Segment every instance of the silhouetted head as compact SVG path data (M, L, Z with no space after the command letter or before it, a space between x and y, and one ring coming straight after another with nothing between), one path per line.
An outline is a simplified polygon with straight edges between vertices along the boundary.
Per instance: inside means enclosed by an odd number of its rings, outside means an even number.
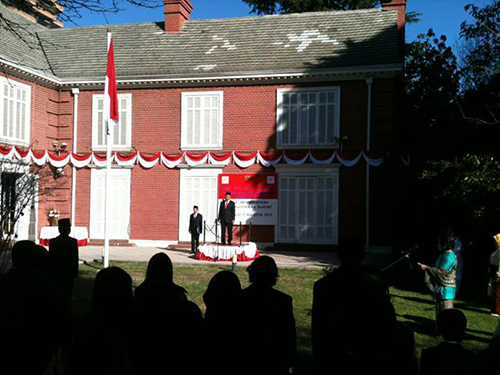
M347 238L340 242L338 251L337 256L341 263L343 267L352 268L357 268L361 264L363 260L365 255L363 242L361 240L354 238Z
M447 233L443 233L439 238L438 243L438 247L441 252L447 251L453 249L455 244L455 239L450 237Z
M58 220L58 225L59 233L62 235L68 236L70 234L71 230L71 222L69 218L66 218Z
M221 271L212 277L209 283L206 291L203 297L205 304L208 308L226 301L230 302L232 300L241 292L241 285L238 277L235 273L228 271Z
M467 320L463 312L457 309L447 309L440 312L437 318L437 326L438 332L445 340L449 341L453 341L460 342L464 339L465 333L467 326Z
M249 281L256 284L273 286L276 284L278 276L278 269L276 263L272 257L266 256L261 256L254 261L247 269L249 276Z
M49 268L49 253L44 247L37 245L31 241L23 240L25 241L19 241L14 244L11 254L12 264L15 269L24 270L47 271Z
M172 283L173 281L173 266L171 260L167 254L163 253L156 253L150 260L148 264L146 275L146 280L151 281L166 281Z
M117 267L109 267L98 272L94 285L92 310L95 312L104 312L117 311L128 308L132 301L133 296L132 291L132 279L130 275L122 269Z

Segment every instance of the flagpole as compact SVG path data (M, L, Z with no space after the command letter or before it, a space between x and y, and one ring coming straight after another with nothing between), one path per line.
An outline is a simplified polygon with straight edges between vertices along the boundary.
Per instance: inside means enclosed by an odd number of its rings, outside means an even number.
M104 108L108 109L104 111L107 115L105 120L106 122L106 164L105 187L105 202L104 225L104 241L103 264L104 269L109 267L109 227L110 211L109 198L110 182L111 160L111 139L112 125L109 107L109 102L107 103L106 97L108 94L109 80L107 77L106 82L104 102ZM107 51L109 56L112 35L109 31L107 34Z

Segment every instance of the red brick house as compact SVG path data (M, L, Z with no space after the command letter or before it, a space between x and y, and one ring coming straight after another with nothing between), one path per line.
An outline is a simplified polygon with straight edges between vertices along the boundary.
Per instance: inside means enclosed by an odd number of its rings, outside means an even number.
M193 4L188 0L165 0L165 22L61 29L49 29L32 24L0 4L1 16L25 25L19 35L0 28L0 141L8 149L15 145L21 153L30 147L41 159L44 151L54 151L54 141L67 144L66 150L89 159L81 165L63 152L57 178L45 182L56 187L53 195L40 198L21 224L20 237L38 238L41 227L47 225L47 208L55 207L78 226L88 227L90 240L103 239L103 192L104 170L99 167L99 157L105 149L102 114L102 99L106 66L106 29L113 33L119 96L120 122L114 133L113 148L117 153L112 171L112 240L140 244L167 244L188 239L187 221L193 205L197 203L208 224L212 224L217 214L218 177L222 174L277 174L278 192L274 222L261 225L253 222L250 240L265 243L295 243L336 245L341 238L355 236L366 239L371 246L390 246L391 207L384 174L372 154L383 155L389 150L397 115L404 35L406 0L392 0L373 10L324 12L214 20L188 20ZM244 240L249 237L249 226L243 225ZM266 160L275 160L276 164L267 166Z

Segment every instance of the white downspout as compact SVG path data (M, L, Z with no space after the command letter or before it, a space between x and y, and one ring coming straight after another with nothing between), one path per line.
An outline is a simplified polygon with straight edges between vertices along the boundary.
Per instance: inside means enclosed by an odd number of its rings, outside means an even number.
M366 221L365 225L366 231L366 251L369 252L370 250L370 166L367 162L366 167L366 212L365 217ZM370 151L371 145L371 133L372 111L372 90L373 78L371 77L366 78L367 88L367 136L366 151Z
M73 139L72 152L77 154L77 135L78 113L78 108L79 88L73 88L72 93L74 97L73 122ZM76 204L76 173L77 171L75 166L73 164L72 171L72 187L71 210L71 222L73 226L76 226L75 220Z

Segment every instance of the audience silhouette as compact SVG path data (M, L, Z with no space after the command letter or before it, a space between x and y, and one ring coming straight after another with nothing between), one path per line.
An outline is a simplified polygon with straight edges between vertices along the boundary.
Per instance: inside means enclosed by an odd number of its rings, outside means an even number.
M165 253L158 253L152 257L148 265L146 280L136 290L134 301L134 324L132 366L135 374L190 374L200 373L203 365L203 350L196 354L197 360L193 360L193 350L196 350L203 337L203 321L201 311L196 304L187 300L185 289L173 283L173 269L171 259Z
M237 274L227 271L220 271L212 277L203 296L206 307L204 320L198 306L187 299L187 290L173 282L173 265L167 254L154 254L148 265L144 282L133 292L131 276L121 268L111 267L98 271L94 283L91 311L72 326L67 300L70 295L68 284L64 285L65 295L61 294L61 284L53 284L55 278L73 279L76 274L72 241L64 242L69 232L67 227L61 231L64 241L51 243L51 253L30 241L19 241L12 249L12 268L0 277L0 294L2 301L0 312L0 361L2 374L94 374L101 375L164 374L233 373L271 375L289 374L296 361L296 332L292 297L274 288L279 277L276 262L269 255L258 258L247 269L251 285L242 290ZM418 368L413 331L398 321L394 306L391 302L388 285L381 270L371 265L360 265L364 255L362 243L351 240L343 242L338 254L341 266L314 284L312 319L312 336L314 367L316 374L352 374L381 373L389 375L404 374L417 375ZM420 375L458 375L478 371L479 357L462 347L467 324L466 316L456 308L441 311L437 318L438 331L444 340L439 346L422 350ZM500 346L500 324L482 362L486 365L495 365ZM243 336L235 334L236 326Z
M0 294L1 298L0 319L0 365L2 374L42 374L47 367L51 359L65 340L66 335L69 330L68 322L70 321L64 301L59 299L49 284L49 255L45 248L37 245L30 241L20 241L13 246L12 253L12 269L5 274L0 276Z
M221 271L212 277L203 298L206 307L205 318L205 347L221 348L223 360L208 360L205 367L205 372L223 375L228 374L234 374L241 361L241 356L234 350L236 342L235 337L235 329L230 329L239 325L241 314L241 285L238 277L235 273L228 271ZM228 353L224 351L230 349Z
M274 259L268 256L260 256L247 269L251 285L242 291L242 321L246 328L245 332L244 353L255 353L257 359L247 362L242 372L250 374L271 374L275 375L288 374L290 368L294 365L296 356L296 332L293 308L292 297L273 288L277 281L278 275L278 269Z
M132 295L132 278L126 271L117 267L109 267L98 272L95 279L91 311L79 324L79 329L76 333L71 357L69 374L73 375L94 374L117 374L131 374L131 365L129 360L131 345L129 334L131 320Z
M328 374L345 368L346 364L348 349L345 345L346 337L349 333L345 328L345 321L348 314L348 309L356 295L355 285L359 272L359 268L364 256L364 248L362 243L353 239L347 239L340 244L337 256L342 265L326 276L316 282L313 291L312 326L312 347L316 374Z
M447 309L440 312L437 317L437 327L439 335L443 337L444 341L440 344L434 347L423 349L421 357L421 369L420 373L423 375L456 375L476 373L481 373L478 368L479 363L475 354L463 348L461 343L465 335L467 324L467 320L463 312L457 309Z

